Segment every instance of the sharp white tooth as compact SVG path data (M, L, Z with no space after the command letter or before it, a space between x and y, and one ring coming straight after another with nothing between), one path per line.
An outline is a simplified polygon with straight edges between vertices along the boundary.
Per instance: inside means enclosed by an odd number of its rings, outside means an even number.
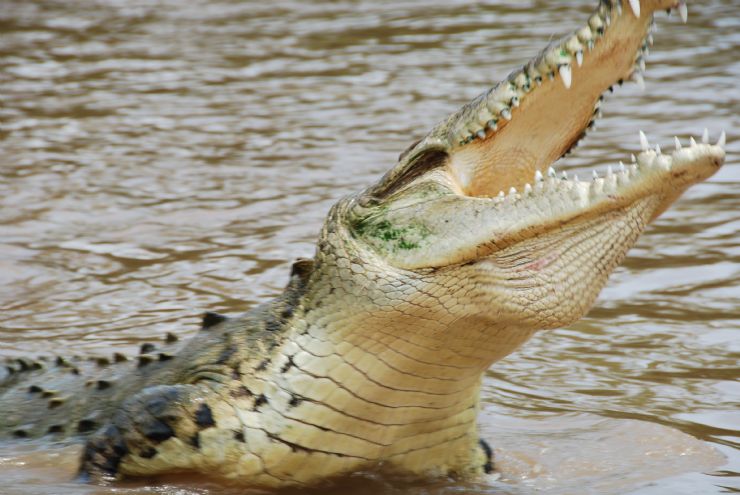
M692 136L689 138L690 142L690 146L693 147L697 146L697 144L693 136Z
M606 174L607 178L611 178L613 175L613 170L611 165L608 165L607 168L607 172Z
M635 163L637 160L635 155L633 154L630 155L631 161L633 163Z
M512 186L509 190L509 195L516 195L517 191L515 187Z
M598 172L597 174L596 170L592 170L592 173L593 179L598 179L599 177Z
M561 178L564 180L568 180L568 176L566 171L562 171L561 174Z
M634 71L632 78L637 85L640 90L643 91L645 90L645 83L644 78L640 72L636 71Z
M639 18L640 16L640 4L639 0L629 0L629 3L632 10L635 16L635 17Z
M643 151L647 151L650 147L649 142L645 134L642 130L639 130L639 135L641 147Z
M653 38L652 34L648 34L646 38L648 44L651 46L654 44L654 36Z
M570 65L564 64L559 67L559 72L563 81L563 83L568 90L571 86L572 78L572 74Z
M623 162L621 160L619 163L619 169L620 173L624 173L626 170L626 168Z
M504 198L505 196L505 194L502 189L498 194L498 198Z
M688 19L688 13L687 4L684 0L680 0L682 1L679 1L678 10L683 23L686 23Z
M553 167L549 167L547 171L547 175L550 177L555 177L556 175L556 173Z
M657 155L660 155L661 153L661 149L659 145L656 145L656 146L655 150Z
M535 173L535 177L534 175L535 181L537 181L538 182L543 180L543 176L541 172L538 169Z
M678 151L682 149L682 146L679 139L676 137L674 137L674 142L676 151Z
M704 144L708 144L709 142L709 132L707 128L705 128L702 135L702 143Z
M644 72L646 69L646 63L644 58L640 57L637 61L637 64L640 69L641 72Z
M581 182L580 181L580 180L577 174L575 174L574 177L573 181L577 183Z
M717 146L724 148L726 144L726 134L724 130L721 133L719 138L717 142Z
M511 120L512 116L510 111L508 108L504 108L501 112L500 115L507 120Z
M484 139L486 136L486 134L484 130L479 130L478 132L477 130L476 136L481 139Z
M532 190L532 186L528 183L524 185L524 194L531 194Z
M581 67L583 62L583 52L582 50L578 50L580 51L576 52L576 61L578 66Z

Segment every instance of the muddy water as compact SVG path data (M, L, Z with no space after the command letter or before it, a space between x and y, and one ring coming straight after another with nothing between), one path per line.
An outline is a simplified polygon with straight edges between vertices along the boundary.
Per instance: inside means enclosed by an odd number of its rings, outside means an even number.
M539 50L551 37L581 23L593 2L246 1L0 1L0 355L132 351L145 340L171 330L192 334L200 310L239 312L275 294L285 282L290 260L309 254L321 220L333 200L366 185L394 163L396 155L436 121ZM739 412L740 245L740 167L737 163L738 95L740 28L736 1L728 0L691 4L689 25L661 16L648 71L646 93L627 85L608 101L598 129L562 168L603 167L635 151L639 127L667 147L672 136L727 129L730 139L728 165L710 181L695 187L647 232L587 318L569 328L542 334L487 373L483 392L482 431L496 448L501 479L471 486L445 481L424 485L366 476L343 481L323 493L628 493L723 493L740 489ZM0 494L237 493L198 479L177 479L104 488L73 483L77 447L42 442L0 446Z

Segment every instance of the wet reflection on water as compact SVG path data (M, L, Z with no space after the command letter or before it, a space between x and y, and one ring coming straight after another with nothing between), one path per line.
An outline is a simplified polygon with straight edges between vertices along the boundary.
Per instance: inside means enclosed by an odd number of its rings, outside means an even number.
M239 312L275 294L285 282L290 260L310 254L321 220L333 200L368 184L394 163L397 154L435 122L542 48L553 34L562 34L582 21L593 2L372 2L363 0L330 2L131 1L103 0L95 2L3 0L0 5L0 336L3 355L134 350L144 339L172 330L194 332L197 313L204 309ZM709 182L696 186L651 228L613 279L589 317L570 328L543 334L491 370L484 383L482 431L497 447L503 479L490 485L399 485L371 477L338 484L335 493L528 493L537 488L553 493L624 492L659 478L636 493L717 493L738 485L739 376L740 278L740 167L736 164L737 143L740 28L735 1L726 0L691 6L688 26L661 15L644 94L630 84L607 101L599 128L562 167L605 167L637 148L636 129L646 129L655 142L668 144L673 136L725 128L730 136L728 165ZM71 449L43 443L2 447L0 473L7 493L113 493L108 489L67 483L76 463ZM191 488L137 484L116 493L231 493L230 489L191 481Z

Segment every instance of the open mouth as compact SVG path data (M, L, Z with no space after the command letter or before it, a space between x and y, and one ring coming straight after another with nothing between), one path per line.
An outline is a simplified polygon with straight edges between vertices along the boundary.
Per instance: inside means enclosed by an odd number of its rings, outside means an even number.
M507 79L476 99L430 133L446 142L446 150L449 155L448 169L465 196L494 197L502 191L506 194L512 189L522 192L533 186L535 177L545 176L554 162L573 149L592 127L599 115L603 95L615 85L630 80L642 84L646 56L651 42L652 12L656 9L677 9L683 19L687 18L686 3L673 0L643 2L642 13L639 1L602 1L597 9L589 18L587 24L547 47L526 65L510 74ZM607 173L606 183L613 181Z
M445 266L480 259L532 238L557 235L564 228L578 228L599 217L631 216L639 208L641 228L667 208L688 187L713 175L724 162L725 133L712 145L706 130L699 143L692 138L688 146L682 146L677 138L674 151L664 154L658 146L651 148L646 136L640 132L641 152L631 158L585 180L554 171L553 164L577 145L599 116L604 93L625 80L642 81L654 11L677 9L684 22L687 17L686 2L673 0L602 0L586 25L545 48L539 55L495 86L434 127L430 133L401 156L399 164L359 199L355 233L398 266L410 269Z

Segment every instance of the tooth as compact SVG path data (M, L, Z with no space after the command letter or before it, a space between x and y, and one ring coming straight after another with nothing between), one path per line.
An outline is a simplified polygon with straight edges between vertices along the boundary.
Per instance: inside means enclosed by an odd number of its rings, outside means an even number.
M686 2L683 0L679 0L678 10L683 23L686 23L688 19L688 11Z
M477 131L476 135L477 135L478 138L483 139L487 136L486 135L485 131L481 129L482 130Z
M538 182L543 180L543 176L541 172L538 169L535 173L535 177L534 175L535 181L537 181Z
M636 156L633 154L630 155L631 161L633 163L637 162L636 161Z
M642 130L639 130L639 135L642 151L646 151L648 150L650 146L648 140L646 136Z
M646 38L648 45L652 46L654 43L654 37L651 35L653 34L648 34L648 36Z
M645 83L644 78L640 72L636 71L634 71L632 77L632 78L637 85L640 90L643 91L645 90Z
M571 67L567 64L564 64L559 67L559 72L561 76L566 89L568 89L571 87L572 77Z
M576 61L579 67L581 67L583 62L583 52L584 51L580 50L576 52Z
M638 57L637 62L637 64L641 72L644 72L646 69L646 63L644 58L642 57Z
M598 172L597 174L596 170L592 170L592 173L593 179L598 179L599 177Z
M524 185L524 194L527 195L531 194L532 190L532 186L528 183Z
M704 144L708 144L709 142L709 132L707 128L705 128L702 135L702 143Z
M717 142L717 146L724 148L726 144L726 134L724 130L721 133L719 138Z
M620 173L624 173L626 170L624 163L621 160L619 163L619 169Z
M635 17L639 18L640 16L640 4L639 0L629 0L629 3L632 10L635 16Z
M547 171L547 175L550 177L555 177L556 175L556 173L553 167L549 167Z
M566 171L562 171L561 174L561 178L564 180L568 180L568 176Z
M497 198L504 198L505 196L505 194L502 189L498 194Z
M607 178L611 178L613 175L613 170L611 165L608 165L607 167L607 171L606 176Z
M674 137L674 142L676 151L678 151L682 149L682 146L678 137Z
M492 119L488 121L486 125L491 131L496 131L497 129L497 121L494 119Z
M501 112L500 115L507 120L511 120L512 116L510 111L508 108L504 108Z
M690 142L690 146L693 147L697 146L697 144L693 136L692 136L689 138Z
M509 190L509 195L516 195L517 191L515 187L512 186Z
M580 183L580 180L577 174L575 174L574 177L573 181L577 183Z
M656 145L656 146L655 150L657 155L660 155L661 154L661 150L660 145Z
M520 102L519 103L519 98L516 96L515 96L511 98L510 103L511 107L518 107Z

